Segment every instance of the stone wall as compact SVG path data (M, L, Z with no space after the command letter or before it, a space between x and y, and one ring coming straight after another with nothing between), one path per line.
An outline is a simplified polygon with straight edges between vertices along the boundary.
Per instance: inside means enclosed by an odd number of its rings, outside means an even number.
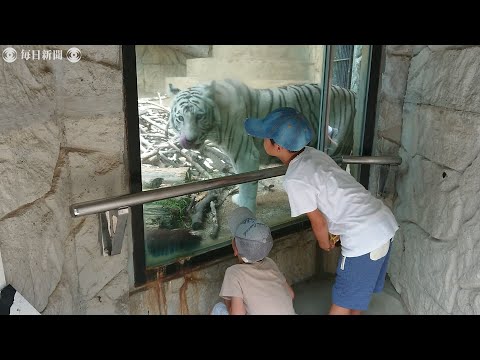
M13 285L41 314L123 314L128 312L127 250L114 257L102 257L98 241L98 222L95 215L73 220L69 213L69 206L74 203L127 193L125 158L125 117L123 111L122 69L119 46L78 46L83 57L75 64L66 60L66 52L72 46L31 46L11 45L17 51L18 59L11 63L0 61L3 76L0 80L0 171L0 247L5 273L6 283ZM42 54L62 53L62 59L21 59L22 49L24 53L38 51Z
M395 239L389 271L392 282L412 314L480 314L480 288L478 259L480 254L480 182L477 175L480 170L479 154L480 150L480 47L455 45L432 46L420 45L414 46L401 45L386 47L385 64L379 96L378 121L376 133L375 155L389 155L400 154L403 163L398 170L396 186L397 193L394 197L394 212L401 225ZM377 176L372 176L370 188L375 189Z

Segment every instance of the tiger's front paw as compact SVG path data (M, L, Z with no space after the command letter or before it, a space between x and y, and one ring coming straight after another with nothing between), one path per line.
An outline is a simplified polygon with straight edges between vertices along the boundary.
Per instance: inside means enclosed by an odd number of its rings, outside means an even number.
M248 198L246 201L244 198L240 197L240 194L236 194L232 196L232 202L240 207L246 207L255 214L256 212L256 199L250 200L249 202Z

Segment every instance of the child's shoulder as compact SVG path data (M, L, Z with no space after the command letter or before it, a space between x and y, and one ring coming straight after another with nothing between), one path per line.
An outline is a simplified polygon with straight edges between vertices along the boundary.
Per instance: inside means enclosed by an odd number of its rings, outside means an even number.
M226 271L231 272L242 271L242 269L246 266L247 266L246 264L238 263L236 264L234 264L228 267L227 267Z
M273 267L278 268L277 264L276 263L273 259L269 257L265 257L264 262L268 265Z
M235 264L230 266L226 268L225 273L225 277L226 277L230 278L235 277L235 278L241 276L246 272L248 272L247 265L248 267L248 264L244 264L238 263L240 264Z

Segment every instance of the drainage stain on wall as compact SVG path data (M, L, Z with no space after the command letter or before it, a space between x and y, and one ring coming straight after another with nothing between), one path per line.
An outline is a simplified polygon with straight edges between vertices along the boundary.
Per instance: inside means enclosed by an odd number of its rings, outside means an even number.
M166 315L167 313L167 303L166 296L164 288L164 283L160 281L157 281L157 285L155 288L156 294L157 294L159 309L161 315Z
M184 276L184 282L180 288L179 294L180 302L180 313L183 315L188 315L189 313L188 304L187 293L188 287L190 283L196 283L200 282L200 279L196 279L193 275L194 274L189 274Z

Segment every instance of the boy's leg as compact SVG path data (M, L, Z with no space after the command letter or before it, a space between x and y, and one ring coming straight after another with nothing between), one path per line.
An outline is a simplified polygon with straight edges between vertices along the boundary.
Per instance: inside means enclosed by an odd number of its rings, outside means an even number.
M330 310L330 314L358 314L367 309L373 292L383 284L387 263L388 265L389 245L385 245L376 250L364 255L356 257L347 257L341 256L337 265L336 278L332 291L332 306ZM380 280L383 276L383 281Z
M389 262L389 260L392 246L391 239L389 243L389 248L384 261L378 277L377 282L373 291L373 292L377 293L382 291L384 287L385 280Z
M346 308L333 304L332 303L329 313L329 315L357 315L357 314L353 312L357 310L353 310ZM359 312L358 315L360 314Z

